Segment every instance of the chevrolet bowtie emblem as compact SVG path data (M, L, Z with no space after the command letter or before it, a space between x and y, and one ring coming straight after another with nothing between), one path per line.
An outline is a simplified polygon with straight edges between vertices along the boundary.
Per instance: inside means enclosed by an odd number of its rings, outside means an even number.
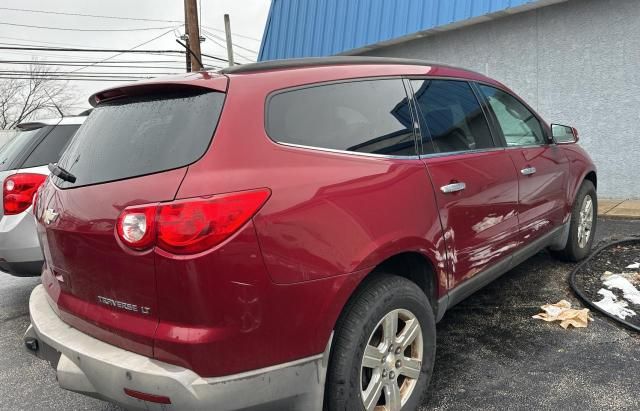
M58 214L55 210L51 209L47 209L44 213L43 218L44 223L48 225L52 223L57 219L58 215Z

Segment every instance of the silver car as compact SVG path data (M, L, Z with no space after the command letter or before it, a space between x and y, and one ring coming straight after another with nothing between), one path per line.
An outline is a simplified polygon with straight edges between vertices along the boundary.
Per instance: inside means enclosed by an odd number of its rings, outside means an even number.
M0 270L19 276L40 276L43 262L43 257L36 233L35 222L32 212L33 198L38 187L49 174L48 164L57 162L70 140L86 117L82 116L40 120L17 125L18 133L0 149L0 180L3 190L3 205L0 209Z

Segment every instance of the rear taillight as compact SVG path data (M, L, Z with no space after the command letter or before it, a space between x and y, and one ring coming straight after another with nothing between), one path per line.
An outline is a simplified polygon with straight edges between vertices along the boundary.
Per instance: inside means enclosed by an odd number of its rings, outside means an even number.
M236 232L253 217L271 195L270 189L255 190L217 195L211 197L180 200L174 202L137 207L131 207L124 210L118 218L117 231L120 240L129 247L138 250L148 249L154 246L174 254L196 254L207 250L219 244Z
M124 210L119 217L117 223L117 230L119 238L129 247L138 250L142 250L151 247L155 240L155 233L154 229L156 210L156 206L147 206L143 207L133 207Z
M21 213L28 209L33 203L34 197L37 190L44 182L47 177L46 175L30 173L18 173L6 178L3 188L3 206L5 215L13 215Z

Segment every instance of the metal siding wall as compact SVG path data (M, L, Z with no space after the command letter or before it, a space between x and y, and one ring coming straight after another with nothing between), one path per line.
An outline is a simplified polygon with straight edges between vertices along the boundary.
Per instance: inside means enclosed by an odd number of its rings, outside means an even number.
M522 5L537 0L343 0L272 0L269 16L260 52L259 60L332 55L348 50L407 35L413 33Z

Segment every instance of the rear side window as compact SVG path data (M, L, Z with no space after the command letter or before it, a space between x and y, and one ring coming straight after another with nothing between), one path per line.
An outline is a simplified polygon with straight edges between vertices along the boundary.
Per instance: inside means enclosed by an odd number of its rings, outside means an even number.
M405 89L400 79L388 79L384 80L371 80L322 85L278 93L268 100L266 129L270 137L277 142L328 149L387 155L411 156L416 154L413 122Z
M416 103L422 116L423 124L422 128L423 148L425 154L435 153L457 152L490 148L495 146L486 118L476 97L468 83L463 81L439 80L412 80Z
M62 126L56 126L43 140L28 157L23 164L21 168L26 168L40 166L58 162L62 153L72 137L80 125L64 125Z
M147 97L98 105L92 112L78 131L59 161L60 166L74 175L77 180L72 184L55 177L55 183L62 187L75 187L124 179L179 168L193 163L203 155L209 146L223 106L224 94L216 92L192 93L185 94Z

